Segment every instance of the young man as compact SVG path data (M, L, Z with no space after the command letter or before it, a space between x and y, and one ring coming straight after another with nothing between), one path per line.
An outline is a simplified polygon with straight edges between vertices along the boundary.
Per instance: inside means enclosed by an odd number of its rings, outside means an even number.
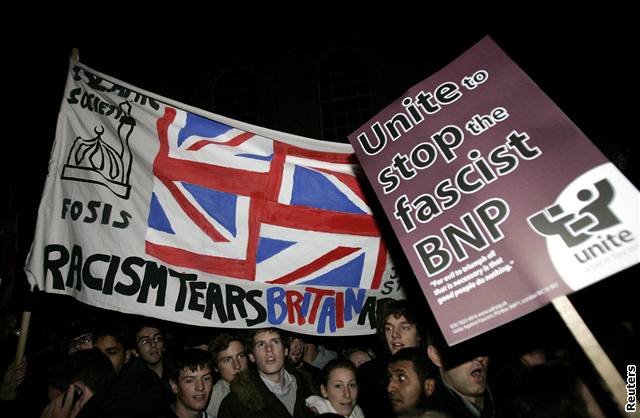
M387 350L387 355L380 356L361 365L358 369L357 377L359 390L359 405L366 416L391 416L393 412L386 392L387 384L387 370L388 358L403 348L423 346L423 333L417 314L413 312L406 300L390 300L385 300L378 306L377 317L377 334Z
M163 358L165 349L164 340L164 335L159 326L152 320L141 321L138 325L135 331L135 348L136 356L142 359L149 368L153 371L161 378L169 371L165 369Z
M389 382L387 390L394 414L398 417L416 416L427 410L426 400L435 390L435 369L423 348L412 347L401 349L389 358L388 370Z
M76 352L93 348L92 320L74 320L69 326L69 330L67 332L66 347L68 355Z
M165 416L167 418L207 418L211 417L205 411L211 395L213 386L213 379L212 375L213 367L210 356L205 351L192 348L188 348L179 353L175 367L171 374L170 383L172 391L175 395L175 402Z
M209 344L209 353L213 363L215 371L220 374L220 380L214 385L212 395L206 412L214 418L218 417L218 412L222 401L230 392L230 385L232 381L238 373L248 368L248 361L243 342L239 337L227 333L223 333L214 338Z
M129 360L131 355L131 351L127 350L127 333L120 325L113 322L102 322L93 332L93 346L103 352L110 360L117 374L119 374L123 367Z
M75 417L82 409L83 416L102 416L97 413L100 409L101 401L99 396L109 392L116 380L116 374L109 360L98 349L89 349L73 352L58 365L55 380L51 382L49 396L51 400L41 414L41 418Z
M166 361L165 354L165 341L161 323L151 318L144 317L140 317L136 323L134 330L134 354L137 358L130 361L131 369L136 372L134 374L144 378L144 380L149 380L148 376L140 375L139 367L141 362L152 372L152 376L157 378L162 388L163 398L163 403L170 404L174 398L170 387L169 378L169 373L173 369L170 364ZM157 389L157 382L153 382L153 387Z
M100 418L107 418L118 417L123 418L156 417L168 410L169 406L176 401L168 381L162 381L154 371L150 369L142 359L138 358L132 359L121 368L120 372L116 375L113 356L106 356L97 346L91 350L85 350L74 353L68 359L83 358L77 356L88 356L102 360L92 360L95 365L73 362L69 365L69 360L56 367L50 378L50 396L55 396L56 388L62 393L69 387L69 383L74 383L75 388L85 392L80 384L76 384L72 377L76 369L81 370L89 376L79 378L80 382L89 385L91 389L95 394L83 408L81 416ZM108 374L107 370L115 377L106 387L102 386L99 390L95 390L96 385L90 384L95 375ZM72 404L68 397L49 408L52 413L50 417L66 417L62 412L66 404L69 411ZM100 374L96 370L97 365L101 365ZM100 331L95 335L103 335ZM73 397L73 387L70 393ZM118 353L122 351L115 349Z
M489 356L472 351L455 352L448 347L441 337L431 338L428 348L428 356L439 370L439 379L436 384L436 389L427 402L430 408L452 416L463 418L495 418L495 410L493 400L487 384L487 378L489 363Z
M318 344L318 339L311 336L306 336L303 341L303 361L321 370L328 362L338 357L338 355L335 351L329 350L322 345Z
M298 371L285 369L286 357L288 353L288 340L281 331L275 328L249 330L245 346L249 351L249 359L256 365L256 370L249 370L242 372L235 377L231 385L231 393L224 398L219 410L219 418L298 418L313 417L312 412L305 406L305 399L313 393L306 381Z
M307 346L304 339L301 335L289 335L289 352L287 358L287 365L301 372L302 376L309 379L307 379L315 394L320 394L320 386L322 378L322 370L319 368L308 363L304 359L305 351Z

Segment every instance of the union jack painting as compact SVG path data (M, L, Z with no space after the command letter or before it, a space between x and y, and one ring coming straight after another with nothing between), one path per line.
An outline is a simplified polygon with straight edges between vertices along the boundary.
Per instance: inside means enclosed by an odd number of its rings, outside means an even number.
M354 173L356 162L354 154L320 151L245 131L168 106L156 126L160 146L153 165L154 182L147 221L146 252L168 264L199 270L220 277L274 284L378 288L386 265L387 253L378 228Z

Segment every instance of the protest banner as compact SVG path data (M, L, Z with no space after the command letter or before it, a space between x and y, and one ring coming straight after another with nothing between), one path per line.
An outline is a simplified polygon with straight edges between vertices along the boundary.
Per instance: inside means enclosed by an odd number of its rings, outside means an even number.
M382 296L396 297L397 281L385 244L356 177L358 166L351 145L319 141L257 127L209 113L134 87L72 61L59 114L55 140L40 206L34 241L25 268L31 286L47 292L70 295L89 305L194 325L236 328L275 326L301 333L327 335L358 335L375 333L375 301Z
M555 298L577 290L640 262L640 253L638 244L640 203L639 192L566 116L490 38L485 38L443 69L412 88L348 137L407 257L447 342L452 346L544 306Z

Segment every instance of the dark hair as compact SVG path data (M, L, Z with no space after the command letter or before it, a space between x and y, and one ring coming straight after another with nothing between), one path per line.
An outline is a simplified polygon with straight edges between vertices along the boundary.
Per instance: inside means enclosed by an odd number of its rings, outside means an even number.
M171 371L170 380L178 382L180 371L186 369L192 371L196 371L199 369L209 368L212 373L214 369L211 358L208 353L202 350L193 348L189 348L178 351L176 356L174 366Z
M478 357L485 357L490 355L491 347L487 340L482 337L478 337L472 340L468 340L463 344L458 344L454 346L449 346L444 338L442 332L434 327L429 330L427 338L428 344L438 351L442 370L448 370Z
M76 319L69 322L66 327L65 332L65 339L70 340L81 335L92 333L94 320L90 318L86 319Z
M566 362L553 361L532 367L524 378L517 394L512 401L513 412L509 416L520 418L540 418L547 417L586 418L590 416L585 408L585 401L579 389L581 381L576 373Z
M415 326L421 341L421 345L425 344L426 336L423 324L419 319L419 314L414 311L407 300L382 299L377 308L377 333L386 347L385 330L385 323L390 316L397 318L404 316L407 321Z
M112 320L107 321L100 321L95 327L93 333L93 338L94 344L100 337L112 336L116 342L122 344L123 348L126 350L134 347L133 337L129 329L125 323Z
M393 354L389 359L388 364L390 364L402 361L408 361L413 364L413 368L422 383L430 378L435 378L436 374L436 367L430 360L425 349L417 347L406 347Z
M333 370L341 368L347 369L353 371L354 375L357 373L357 369L353 363L350 360L342 358L336 358L326 363L322 370L321 380L320 383L326 387L328 383L329 376Z
M343 357L347 358L347 359L353 354L357 352L363 352L367 354L371 359L375 359L376 357L375 353L374 352L371 348L365 347L361 347L357 346L359 347L351 347L343 349L341 353Z
M108 357L96 348L92 349L75 352L65 358L55 366L50 375L49 382L55 388L65 391L69 385L76 381L80 381L86 385L92 392L97 393L102 391L107 388L115 382L117 376L113 366Z
M68 353L69 349L76 338L85 335L89 335L91 340L94 341L92 331L93 333L93 318L84 318L74 319L67 323L63 332L63 336L60 342L60 347L62 353Z
M257 334L265 332L272 332L278 334L285 349L289 349L289 339L287 333L277 328L271 327L266 328L250 329L247 333L245 340L245 349L249 352L253 353L255 342L255 338Z
M218 353L228 349L232 342L236 341L242 344L244 349L244 342L240 336L233 334L227 333L223 333L211 339L208 350L210 357L215 364L217 357Z
M164 324L159 320L152 318L141 316L136 319L134 325L133 329L133 333L134 337L144 327L154 328L158 329L164 336Z

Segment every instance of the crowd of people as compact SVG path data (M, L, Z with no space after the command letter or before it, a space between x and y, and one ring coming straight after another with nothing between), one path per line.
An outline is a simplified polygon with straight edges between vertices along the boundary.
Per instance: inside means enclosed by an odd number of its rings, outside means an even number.
M111 317L107 311L99 320L84 318L75 321L56 347L33 354L37 359L27 358L18 363L12 362L5 368L0 395L0 416L55 418L83 417L220 418L340 417L353 418L435 417L446 418L602 417L606 415L566 354L559 350L552 351L545 347L529 346L508 361L490 362L490 350L466 346L461 350L447 346L436 327L423 323L422 318L406 301L387 300L378 307L377 326L378 347L367 338L348 339L348 344L335 344L335 340L291 333L275 328L260 328L244 330L205 329L186 338L176 338L168 323L145 317Z

